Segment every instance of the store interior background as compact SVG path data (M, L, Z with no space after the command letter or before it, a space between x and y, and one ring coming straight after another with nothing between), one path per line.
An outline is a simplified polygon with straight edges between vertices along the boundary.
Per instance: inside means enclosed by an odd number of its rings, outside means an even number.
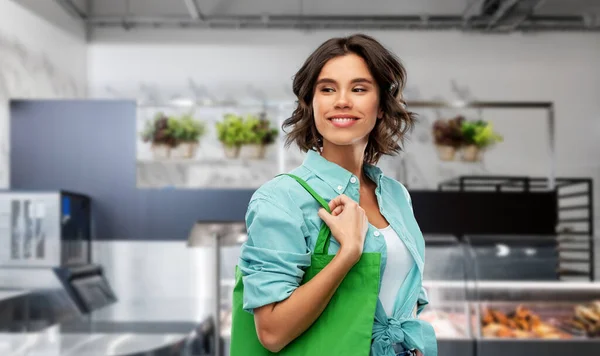
M415 29L324 30L274 29L214 29L115 25L99 27L78 17L67 4L71 1L0 0L0 189L69 190L91 195L95 228L92 244L92 262L100 264L122 307L156 302L190 306L169 314L168 310L150 317L156 320L187 321L190 315L205 316L214 298L215 260L212 249L187 246L192 223L196 221L242 221L252 189L169 190L141 189L136 186L135 146L136 102L155 98L194 97L190 82L205 88L208 94L255 100L261 96L273 101L294 101L290 88L293 74L309 53L328 37L358 32L370 33L399 55L408 70L409 81L406 91L408 100L477 101L545 101L554 103L555 127L555 170L557 177L584 177L600 183L600 4L593 1L545 1L544 8L557 13L587 11L590 15L587 29L574 31L509 32ZM195 1L202 13L256 13L256 8L275 14L302 11L306 14L366 13L461 13L478 1L459 0L367 3L358 1L330 1L260 2L256 1ZM532 114L537 120L519 120L528 114L512 111L487 113L508 139L518 143L492 158L505 164L496 173L520 176L546 176L552 163L548 158L548 136L543 114ZM100 1L73 1L84 13L89 10L109 14L128 10L139 16L150 17L154 13L191 16L185 1L104 0ZM113 318L124 320L135 317L129 306L110 310ZM226 270L239 247L227 247L222 262ZM509 125L500 123L503 115L515 115ZM595 253L596 277L600 271L600 254ZM600 189L594 189L594 206L600 202ZM600 224L600 210L595 208L594 225ZM524 7L536 1L513 1ZM12 147L18 147L18 156L11 155ZM410 140L405 151L412 150ZM10 125L19 120L25 124Z

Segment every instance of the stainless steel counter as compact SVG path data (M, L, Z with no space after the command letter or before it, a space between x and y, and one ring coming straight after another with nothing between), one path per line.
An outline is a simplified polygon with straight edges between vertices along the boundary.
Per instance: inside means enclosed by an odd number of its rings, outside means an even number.
M172 300L151 300L120 302L79 317L73 318L38 332L20 333L0 333L0 355L13 356L38 355L51 356L84 355L88 356L131 355L164 355L185 354L185 346L194 342L193 336L199 331L200 325L210 317L211 302L186 299L174 299Z
M11 299L16 298L27 295L30 292L26 290L0 290L0 302Z
M33 355L56 356L79 355L93 356L126 355L143 353L147 355L156 355L171 354L174 349L185 340L187 334L134 334L130 333L116 334L93 333L89 334L65 334L60 331L60 327L54 326L42 332L22 334L0 334L0 354L8 356L25 356Z

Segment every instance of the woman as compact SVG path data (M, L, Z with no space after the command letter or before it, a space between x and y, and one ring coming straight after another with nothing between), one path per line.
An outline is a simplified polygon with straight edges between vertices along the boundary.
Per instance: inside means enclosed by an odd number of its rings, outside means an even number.
M365 252L381 252L381 277L379 297L374 318L371 352L374 356L416 355L436 356L437 350L432 327L416 319L428 301L421 284L424 261L424 241L413 215L407 190L398 182L386 176L375 165L382 155L393 155L401 150L400 143L413 124L413 115L399 102L406 79L405 70L397 58L373 38L361 34L343 38L333 38L323 43L306 61L294 78L293 89L299 103L292 116L284 122L284 128L291 127L286 144L296 143L307 155L302 165L290 172L304 180L329 203L331 214L322 208L317 212L314 201L296 181L286 176L278 176L260 187L251 198L246 217L248 240L242 248L239 265L244 277L244 310L253 313L258 337L262 345L276 353L303 333L321 314L348 272ZM304 269L308 266L322 222L329 226L332 236L328 254L336 255L329 264L307 283L300 285Z

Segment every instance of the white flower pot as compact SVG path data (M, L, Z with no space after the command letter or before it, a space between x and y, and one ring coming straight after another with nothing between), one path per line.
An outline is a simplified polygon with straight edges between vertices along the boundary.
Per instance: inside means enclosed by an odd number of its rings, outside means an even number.
M456 148L452 146L444 145L436 145L436 147L438 154L439 159L443 161L453 161L455 157L456 152Z
M240 146L229 146L223 145L223 147L226 158L230 159L234 159L238 157L240 152Z
M266 154L266 150L267 146L262 144L249 144L242 146L240 155L242 158L251 159L264 159Z
M199 142L180 142L171 152L171 158L190 159L195 157L199 146Z
M462 151L462 160L464 161L473 162L480 161L482 152L479 147L478 147L474 145L470 145L465 147L464 147Z
M171 146L164 144L157 144L153 143L151 147L152 152L154 160L162 160L170 158L171 150Z

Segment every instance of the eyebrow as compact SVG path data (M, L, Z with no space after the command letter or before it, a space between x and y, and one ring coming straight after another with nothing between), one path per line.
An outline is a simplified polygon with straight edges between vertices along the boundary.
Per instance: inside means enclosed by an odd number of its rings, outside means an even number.
M355 78L351 80L352 85L353 84L360 83L364 83L373 84L372 80L365 78ZM325 83L337 84L337 80L336 82L334 79L328 78L320 78L316 83L316 85L320 84Z

